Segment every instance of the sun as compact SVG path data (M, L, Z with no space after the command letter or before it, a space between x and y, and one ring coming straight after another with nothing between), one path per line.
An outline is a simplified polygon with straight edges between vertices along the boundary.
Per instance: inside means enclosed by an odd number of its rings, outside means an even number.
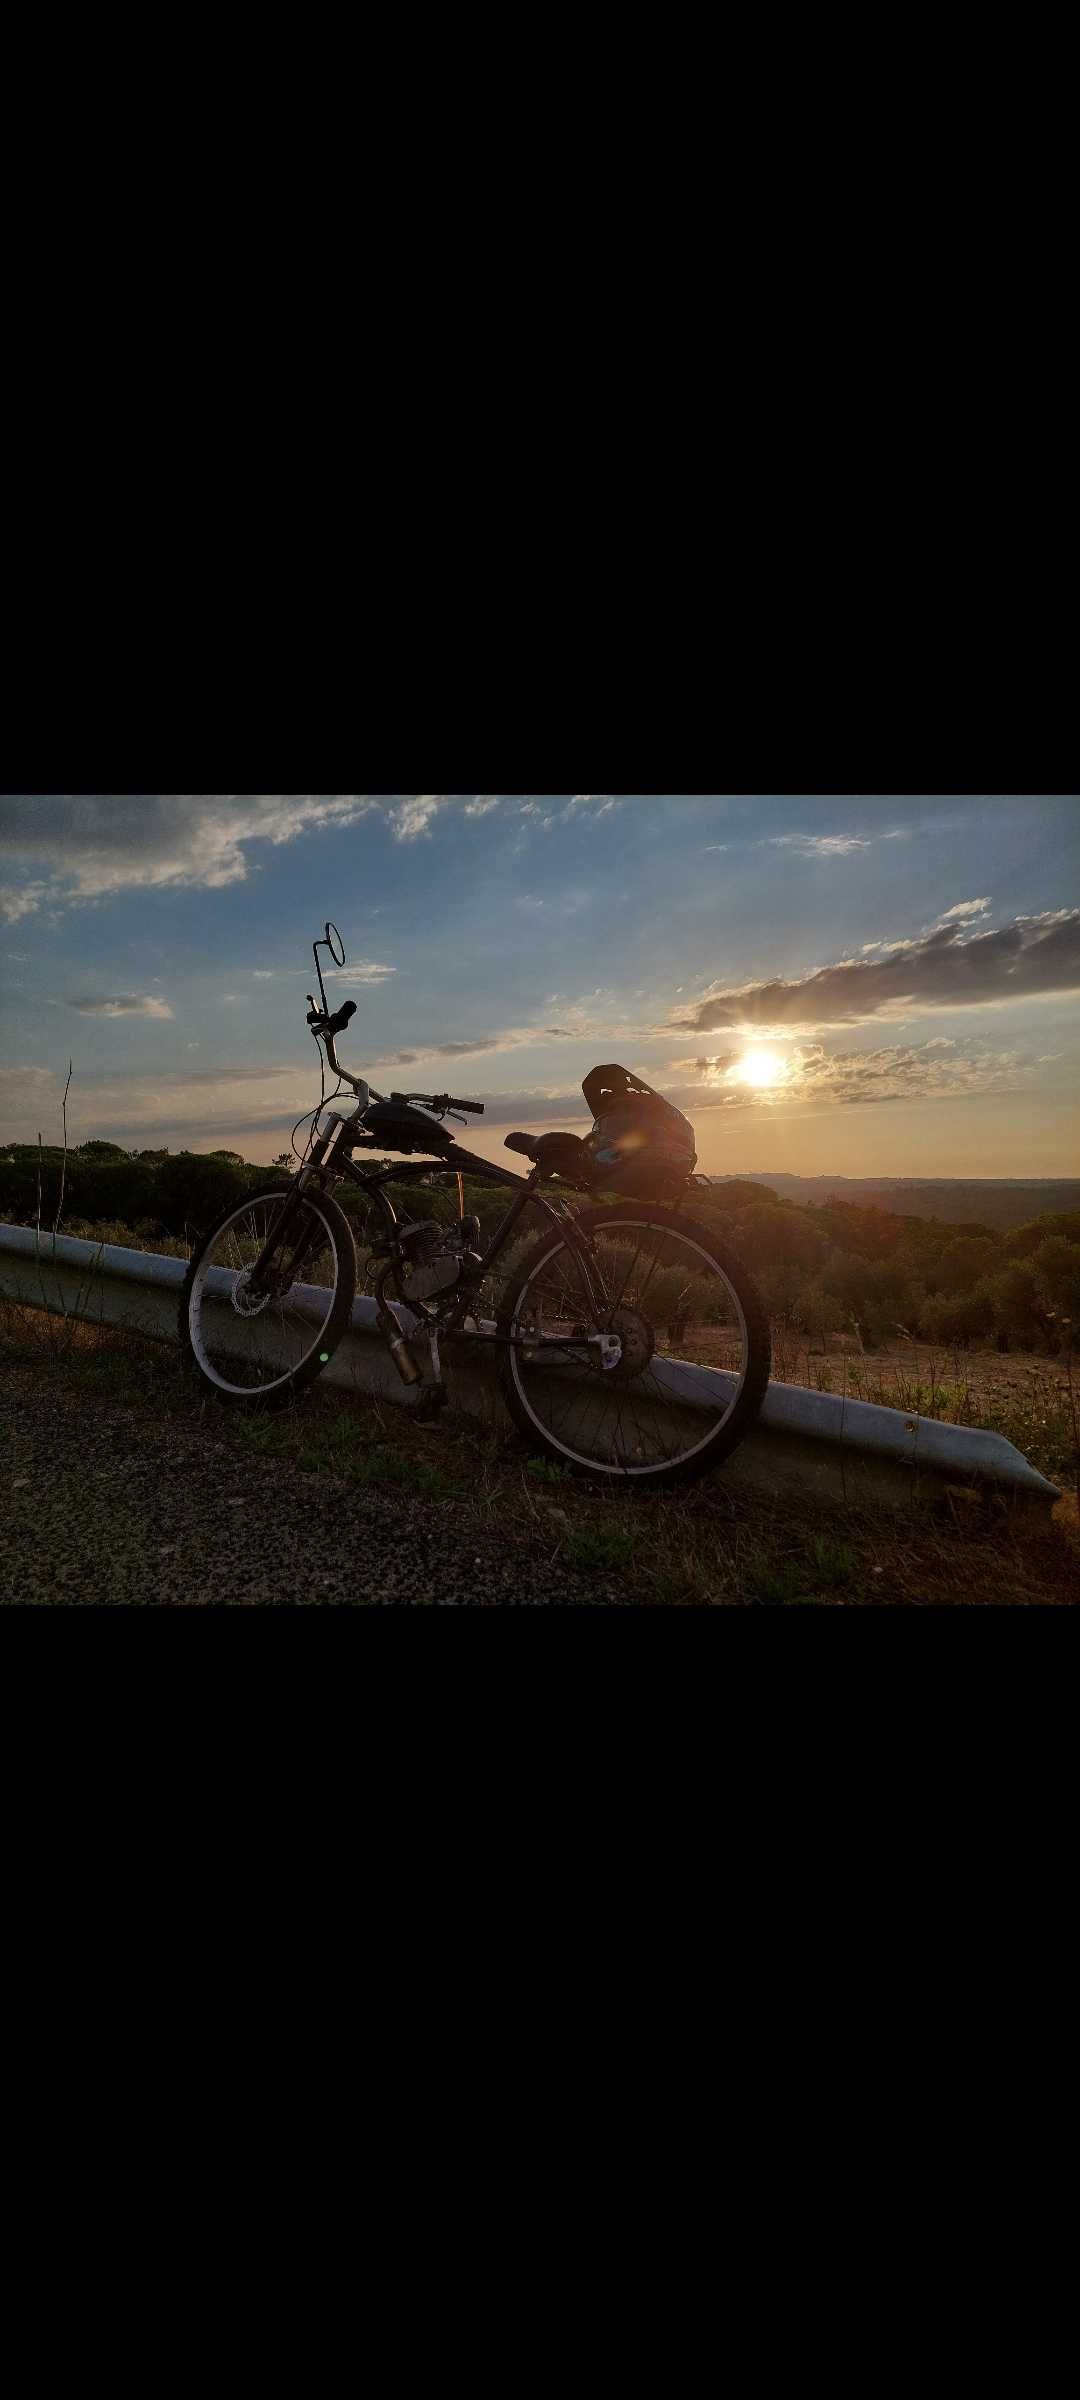
M765 1088L783 1080L786 1072L784 1063L775 1053L762 1049L750 1049L740 1060L734 1070L734 1074L739 1080L758 1088Z

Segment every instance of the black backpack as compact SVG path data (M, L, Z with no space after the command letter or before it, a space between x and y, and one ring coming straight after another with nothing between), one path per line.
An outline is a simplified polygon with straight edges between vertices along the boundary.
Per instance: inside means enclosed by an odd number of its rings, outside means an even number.
M592 1132L585 1140L592 1182L622 1195L642 1199L674 1198L688 1181L697 1162L694 1129L681 1113L639 1078L617 1064L596 1067L583 1081L583 1092L594 1119Z

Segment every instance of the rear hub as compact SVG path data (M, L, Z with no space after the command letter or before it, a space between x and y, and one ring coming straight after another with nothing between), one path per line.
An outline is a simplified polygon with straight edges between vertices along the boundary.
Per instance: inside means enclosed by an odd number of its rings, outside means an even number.
M650 1364L655 1351L655 1336L651 1324L639 1311L627 1306L618 1306L611 1316L609 1329L621 1342L621 1356L617 1365L607 1370L607 1375L612 1383L628 1382L644 1372Z

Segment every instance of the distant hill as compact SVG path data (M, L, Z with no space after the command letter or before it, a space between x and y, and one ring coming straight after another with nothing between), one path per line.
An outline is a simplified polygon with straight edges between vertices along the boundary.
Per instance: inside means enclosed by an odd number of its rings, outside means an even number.
M989 1179L850 1178L842 1176L805 1177L752 1170L741 1177L710 1176L713 1185L750 1180L774 1190L780 1197L805 1204L836 1198L863 1207L880 1207L896 1214L938 1219L950 1223L976 1222L1002 1232L1045 1214L1080 1210L1080 1180L1024 1179Z

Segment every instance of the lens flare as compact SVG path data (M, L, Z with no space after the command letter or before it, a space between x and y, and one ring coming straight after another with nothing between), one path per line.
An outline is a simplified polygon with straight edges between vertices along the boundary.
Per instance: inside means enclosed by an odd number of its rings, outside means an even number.
M784 1061L774 1053L763 1049L752 1049L745 1054L732 1071L737 1079L757 1088L766 1088L779 1083L787 1077Z

